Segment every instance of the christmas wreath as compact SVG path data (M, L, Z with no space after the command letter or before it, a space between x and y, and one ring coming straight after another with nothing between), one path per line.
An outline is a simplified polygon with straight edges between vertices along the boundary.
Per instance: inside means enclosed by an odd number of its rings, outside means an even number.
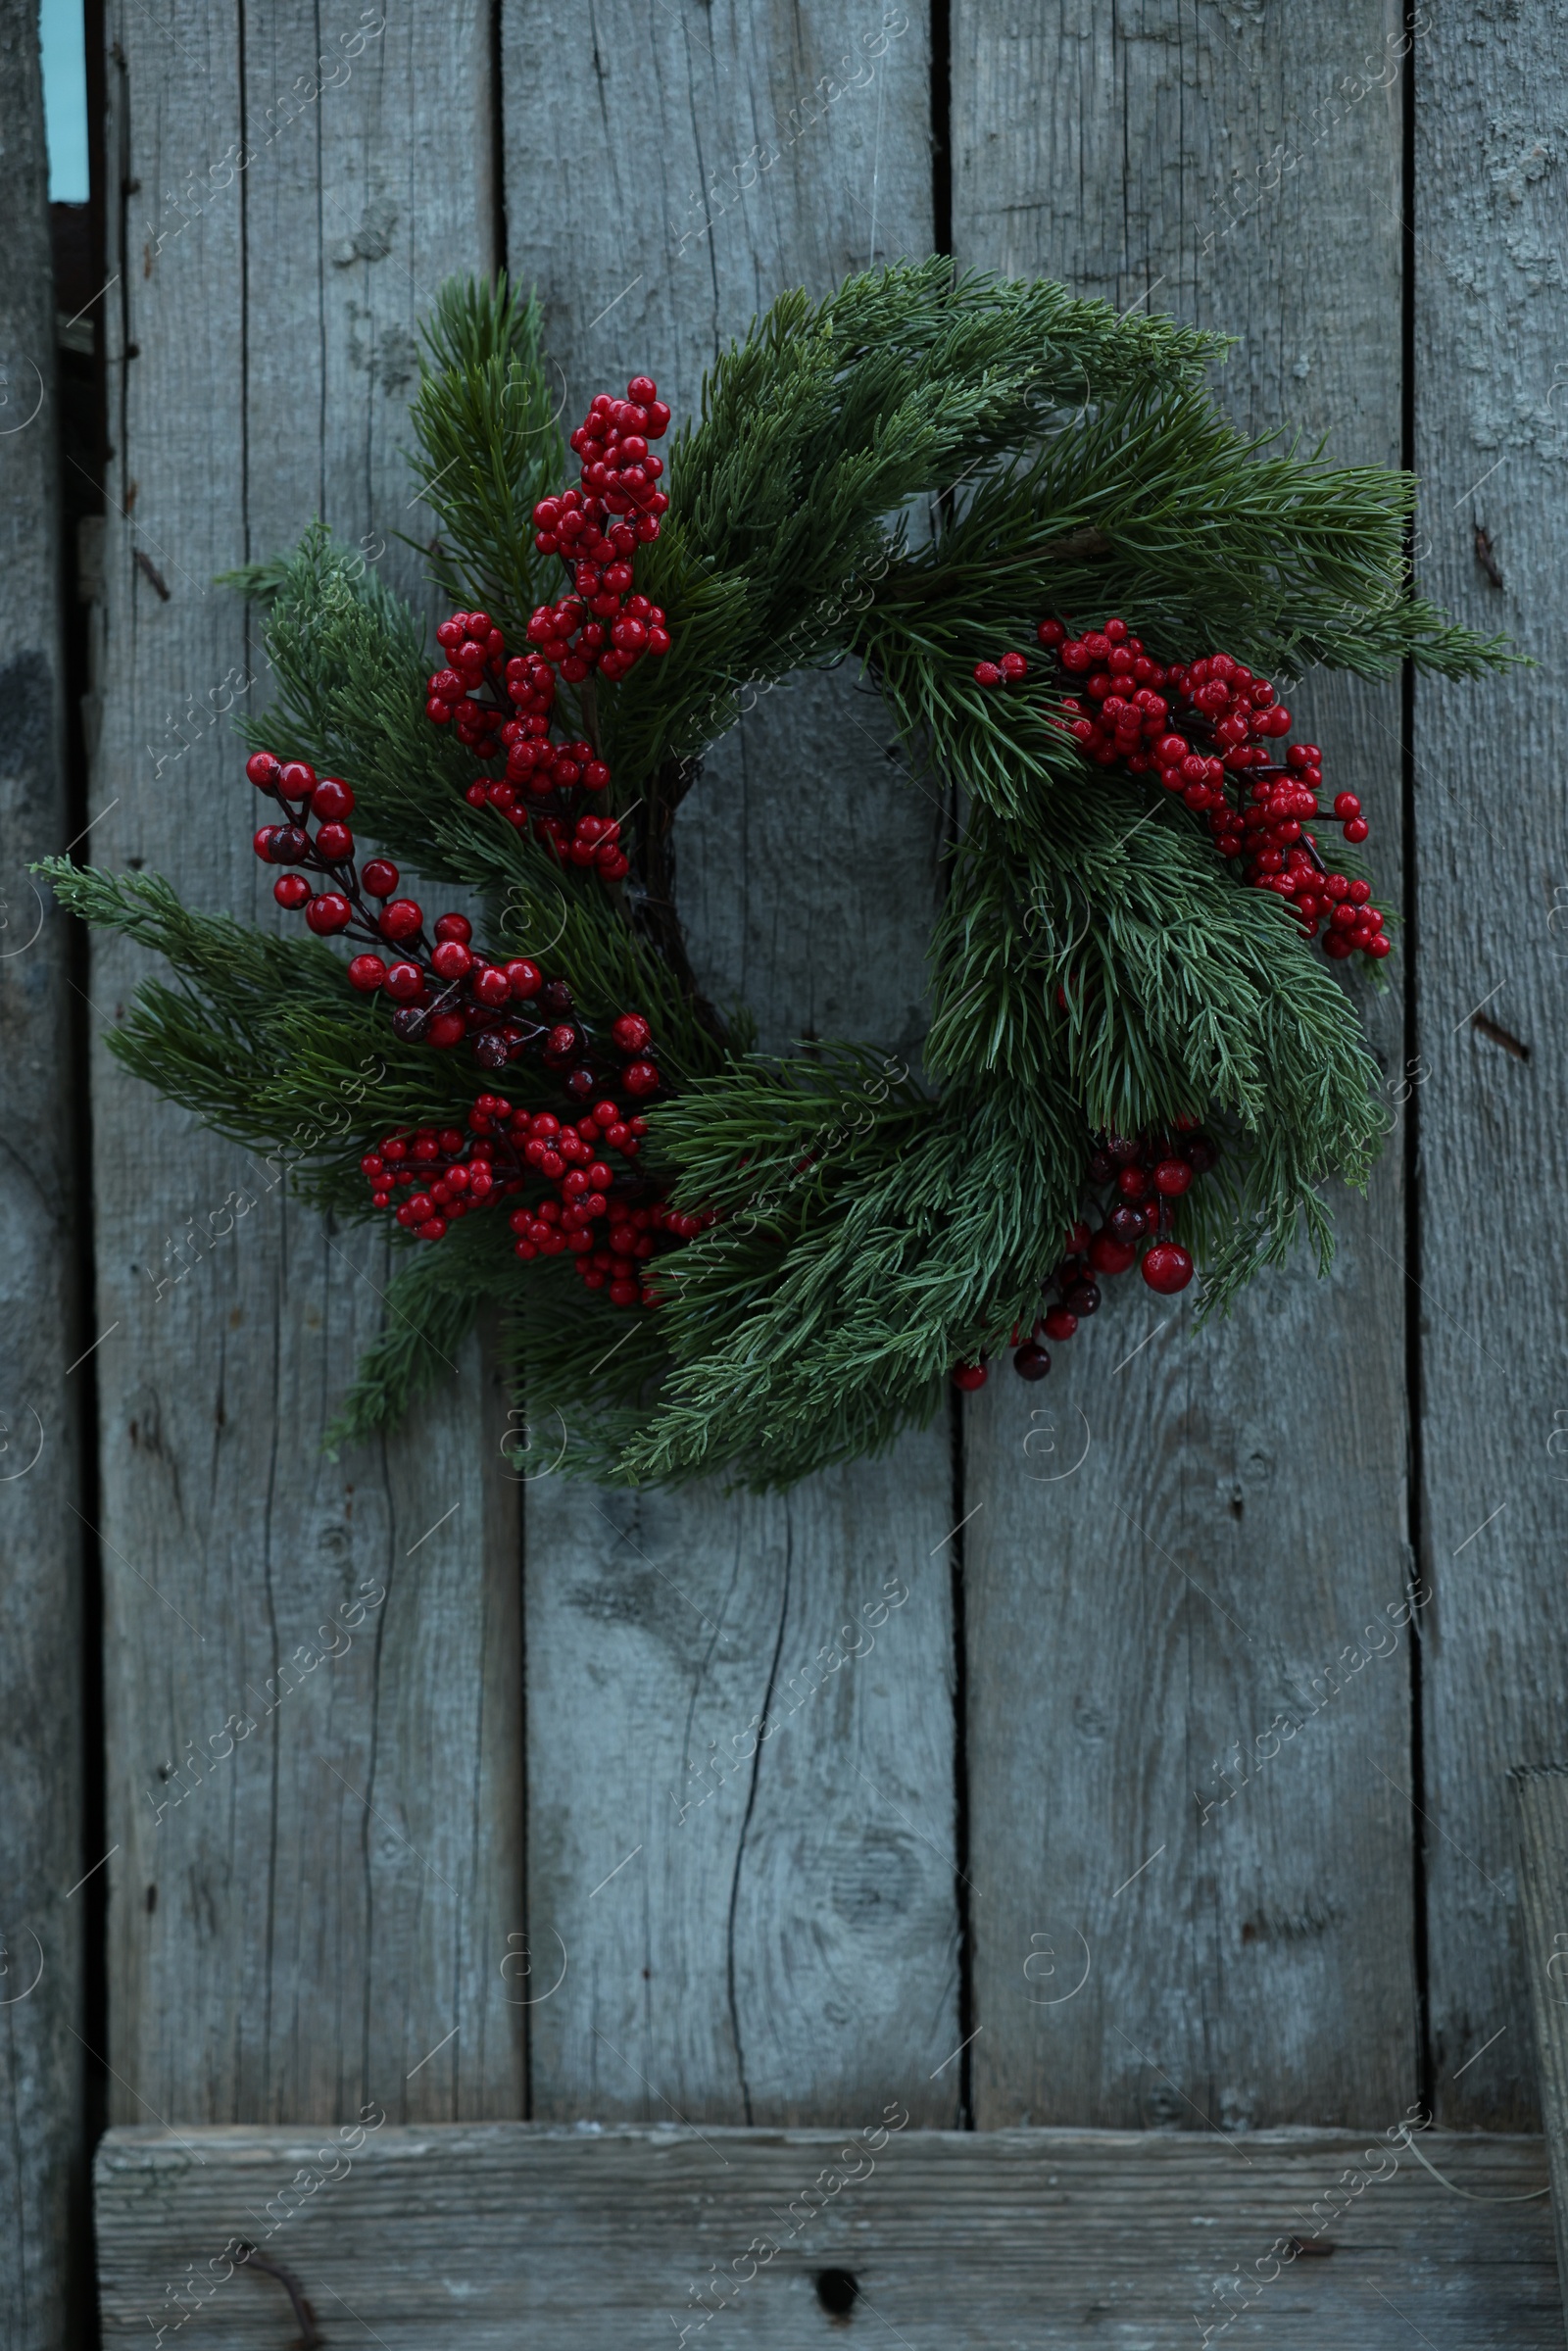
M1392 941L1353 857L1369 823L1314 744L1294 741L1278 685L1317 665L1384 675L1403 660L1457 677L1506 659L1413 594L1402 545L1415 486L1401 473L1337 469L1229 429L1205 385L1217 338L1037 283L957 274L942 260L857 276L819 304L792 291L713 367L697 416L659 457L670 414L646 376L594 399L564 457L537 307L506 284L454 283L438 300L413 416L445 619L435 667L413 613L320 526L288 559L233 576L266 607L274 702L243 727L275 898L308 935L187 908L160 877L50 866L66 904L161 951L174 978L148 982L110 1045L127 1066L232 1139L290 1154L297 1189L336 1214L386 1220L400 1248L385 1320L328 1441L388 1427L442 1368L482 1301L499 1300L511 1367L533 1427L559 1414L564 1469L633 1484L717 1472L761 1488L871 1451L1006 1347L1031 1380L1123 1272L1174 1294L1200 1268L1203 1313L1307 1234L1327 1263L1326 1177L1363 1185L1380 1137L1379 1077L1346 975L1385 958ZM763 1055L743 1007L715 1011L693 978L670 890L673 814L748 687L844 660L864 666L922 769L957 786L963 814L930 955L930 1022L919 1071L856 1041Z

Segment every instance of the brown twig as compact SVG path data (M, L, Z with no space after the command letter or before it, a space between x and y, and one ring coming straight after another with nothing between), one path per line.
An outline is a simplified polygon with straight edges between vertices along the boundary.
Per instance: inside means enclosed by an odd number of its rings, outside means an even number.
M241 2243L238 2249L238 2263L274 2278L282 2284L288 2296L300 2332L294 2351L319 2351L324 2339L318 2328L312 2306L295 2276L280 2263L270 2259L249 2243Z
M722 1044L726 1036L722 1020L697 984L675 904L675 864L673 829L675 810L700 774L699 760L667 760L655 774L646 788L643 822L637 840L636 865L641 886L634 906L634 927L657 950L676 979L701 1024Z
M159 570L144 551L139 548L133 551L133 559L148 580L161 600L167 602L171 600L172 592Z
M1477 521L1474 532L1474 546L1476 561L1494 588L1500 590L1505 587L1504 576L1494 551L1490 535L1483 525Z
M1112 551L1112 542L1096 526L1086 525L1040 550L1040 559L1054 561L1070 560L1107 555Z

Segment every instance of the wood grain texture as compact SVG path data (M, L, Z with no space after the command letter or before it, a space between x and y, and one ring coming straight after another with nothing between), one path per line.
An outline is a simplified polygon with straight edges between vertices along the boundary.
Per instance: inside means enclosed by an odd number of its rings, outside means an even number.
M943 1430L906 1440L890 1457L761 1501L716 1494L598 1496L537 1481L526 1496L533 2112L789 2122L826 2120L897 2093L923 2122L956 2114L956 1991L947 1441ZM506 11L505 81L517 89L545 49L554 60L551 108L507 108L509 255L514 272L538 284L573 419L594 390L646 367L682 416L722 344L790 285L824 293L855 267L930 248L929 65L922 12L840 3L806 17L788 8L637 9L602 22L578 12ZM716 1003L749 1002L769 1047L838 1033L915 1053L944 810L900 774L879 702L843 674L783 684L714 752L676 827L680 902L700 978ZM797 1676L881 1598L890 1576L911 1595L816 1697ZM759 1748L754 1719L770 1710L786 1720Z
M1416 2083L1407 1658L1391 1631L1381 1660L1349 1666L1363 1628L1401 1601L1406 1533L1401 1181L1397 1146L1384 1155L1368 1207L1338 1194L1339 1267L1321 1288L1305 1264L1257 1283L1227 1325L1189 1345L1184 1312L1118 1284L1096 1325L1059 1351L1047 1393L1002 1374L967 1412L968 1641L978 2120L1203 2127L1361 2120L1401 2107ZM1301 428L1346 462L1397 462L1400 413L1400 15L1381 0L1338 0L1306 10L1199 10L1167 0L1086 14L1043 1L982 20L954 52L955 248L962 263L1055 275L1123 309L1142 302L1241 338L1219 380L1223 401L1242 429ZM1399 869L1398 694L1314 678L1287 699L1325 751L1333 783L1364 794L1385 906ZM1397 990L1369 1012L1375 1050L1396 1072L1401 1046Z
M273 1164L259 1166L132 1084L101 1050L94 1065L111 1861L111 2015L116 2111L130 2118L336 2118L368 2096L413 2119L520 2113L523 2043L502 1966L521 1918L516 1501L498 1476L501 1404L470 1347L417 1432L329 1463L318 1438L381 1314L385 1247L300 1211ZM261 11L181 3L171 10L110 9L117 180L130 185L119 218L111 328L112 469L94 848L100 862L164 870L192 902L265 921L274 916L250 846L241 759L224 713L268 686L248 613L213 574L285 547L317 512L408 585L416 577L391 542L421 522L399 453L417 316L443 273L489 259L487 15L478 5L375 14L281 1ZM119 1019L146 957L100 942L91 990L103 1026ZM423 97L423 64L437 46L469 118ZM323 1132L356 1116L352 1102L322 1102Z
M1565 1179L1565 954L1562 763L1568 717L1557 606L1564 569L1568 298L1560 253L1568 79L1559 9L1526 5L1441 13L1417 56L1415 274L1416 457L1424 480L1417 545L1422 585L1472 625L1509 633L1542 666L1475 686L1417 685L1415 704L1420 967L1422 1514L1425 1567L1436 1588L1426 1679L1431 2020L1439 2114L1461 2125L1532 2125L1537 2112L1506 1769L1568 1750L1568 1634L1560 1570L1568 1525L1568 1396L1562 1381L1563 1264L1554 1209Z
M82 2095L82 1895L71 1892L93 1856L83 1857L80 1531L72 1510L80 1487L79 1384L68 1376L79 1345L74 1228L78 1204L72 1117L74 1058L65 921L27 873L32 861L63 850L68 837L58 540L60 530L54 313L37 12L18 0L2 0L0 19L0 241L7 258L0 293L0 1304L6 1360L0 1392L0 1716L5 1800L0 1809L0 2334L10 2351L54 2351L73 2322L81 2268L86 2147Z
M1095 2345L1188 2351L1195 2340L1330 2351L1458 2351L1562 2345L1549 2210L1544 2200L1483 2207L1457 2198L1386 2141L1309 2131L1250 2134L1244 2151L1209 2134L1011 2131L966 2135L904 2130L875 2108L842 2133L517 2127L379 2130L350 2156L331 2138L282 2131L114 2131L99 2150L97 2201L105 2339L131 2341L191 2313L192 2339L269 2351L294 2331L281 2285L223 2255L238 2236L295 2274L330 2345L373 2337L392 2351L504 2351L544 2341L596 2351L673 2339L805 2351L838 2335L813 2287L824 2268L848 2270L861 2291L848 2323L850 2339L898 2340L913 2351L1077 2351ZM1539 2139L1428 2137L1423 2150L1472 2196L1518 2196L1541 2188L1545 2167Z
M1516 1768L1512 1777L1517 1806L1520 1848L1520 1927L1530 1992L1541 2104L1552 2182L1559 2273L1568 2279L1568 1765L1537 1765Z

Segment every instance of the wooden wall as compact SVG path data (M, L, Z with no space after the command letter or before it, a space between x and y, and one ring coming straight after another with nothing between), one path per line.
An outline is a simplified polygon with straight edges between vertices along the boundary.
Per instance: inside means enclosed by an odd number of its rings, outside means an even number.
M336 2122L373 2098L395 2122L855 2123L901 2099L918 2124L1198 2130L1392 2124L1420 2096L1451 2127L1536 2127L1505 1769L1562 1752L1568 1647L1561 1571L1568 1397L1560 1389L1562 669L1554 612L1564 541L1563 56L1552 7L1141 0L1113 11L869 0L588 11L515 1L107 1L105 355L111 440L90 809L97 861L166 871L189 897L270 921L225 712L268 696L256 618L213 575L280 548L318 512L414 593L424 515L402 455L419 318L444 274L505 263L540 288L567 406L644 367L685 413L715 351L781 288L932 248L1230 330L1221 396L1244 428L1324 434L1343 460L1419 463L1422 580L1468 621L1512 631L1541 664L1475 688L1306 679L1292 700L1372 814L1374 864L1406 929L1368 1021L1387 1079L1390 1142L1367 1203L1345 1203L1334 1279L1271 1278L1197 1345L1180 1310L1122 1298L1035 1389L1009 1376L883 1461L766 1499L594 1494L507 1470L502 1398L474 1343L434 1409L395 1442L327 1463L316 1436L379 1316L385 1249L302 1212L275 1179L125 1078L101 1047L141 968L132 950L94 946L91 1088L109 1880L107 2050L117 2123ZM755 1005L770 1042L841 1032L918 1049L924 950L952 810L903 772L876 699L844 672L780 688L716 751L680 825L680 894L707 985ZM753 1755L748 1724L891 1578L908 1593L865 1656ZM350 1650L304 1675L287 1664L332 1610L364 1603ZM1352 1672L1365 1626L1406 1610L1415 1618Z
M23 0L0 0L0 1330L5 1336L0 1394L0 2264L5 2341L17 2351L44 2351L79 2321L86 2211L83 2025L84 1888L84 1804L81 1399L78 1259L74 1237L86 1208L76 1156L80 1088L72 972L79 967L64 918L28 875L29 862L67 847L66 691L62 637L61 488L56 405L55 322L36 15Z

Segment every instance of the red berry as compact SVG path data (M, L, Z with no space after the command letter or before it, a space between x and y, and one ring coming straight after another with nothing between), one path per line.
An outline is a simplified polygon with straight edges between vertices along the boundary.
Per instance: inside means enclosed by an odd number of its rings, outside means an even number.
M660 1074L656 1064L646 1059L640 1059L629 1062L622 1074L622 1081L628 1092L639 1097L651 1096L660 1086Z
M388 939L399 941L414 937L422 927L422 910L416 902L407 899L394 899L384 908L380 918L380 928Z
M334 935L344 929L352 918L353 909L347 898L336 892L326 892L315 897L306 910L306 921L313 932L324 936Z
M377 857L368 861L363 869L362 880L363 886L368 895L380 899L390 898L397 891L399 876L397 867L388 859Z
M454 942L467 946L472 936L472 924L462 914L449 912L438 917L434 926L434 936L438 942Z
M1137 1253L1135 1245L1119 1242L1107 1231L1102 1229L1092 1238L1089 1252L1090 1260L1097 1271L1107 1276L1120 1274L1131 1266Z
M1064 1304L1053 1304L1043 1317L1042 1326L1047 1337L1056 1344L1063 1343L1072 1337L1078 1328L1078 1316Z
M253 837L253 846L256 856L264 861L272 861L272 854L273 844L277 833L284 828L269 825L258 830Z
M280 876L274 885L274 900L282 906L290 910L296 910L311 898L310 885L302 874L291 873Z
M986 660L974 664L973 675L976 683L986 688L992 688L1000 685L1003 681L1003 669L997 664Z
M517 958L508 962L504 967L513 999L524 1002L538 993L544 981L538 966L526 958Z
M425 1032L426 1040L433 1047L444 1050L458 1044L466 1034L466 1024L463 1014L454 1010L441 1013L431 1019Z
M281 767L276 781L277 788L286 800L301 801L309 798L315 787L317 780L314 768L304 761L287 761Z
M1193 1261L1188 1251L1176 1243L1164 1242L1155 1244L1145 1252L1141 1269L1146 1283L1159 1295L1174 1295L1187 1287L1193 1276Z
M253 784L260 788L270 788L275 785L280 771L280 763L272 753L263 751L252 754L246 763L246 773Z
M325 778L318 783L311 795L311 814L321 820L345 820L353 811L355 804L354 794L347 784L337 778Z
M1013 1368L1018 1375L1028 1381L1037 1381L1048 1375L1051 1365L1051 1358L1047 1349L1032 1341L1019 1347L1013 1354Z
M974 1392L984 1387L988 1378L988 1369L983 1359L977 1362L957 1365L952 1375L954 1383L960 1391Z
M499 1008L510 1001L512 993L511 985L506 970L500 966L488 965L477 971L473 980L473 992L478 1001L492 1008Z
M408 1003L417 998L423 989L423 975L418 966L412 961L399 960L393 962L387 970L384 983L387 995L399 1003Z
M1193 1179L1193 1169L1185 1160L1173 1157L1160 1160L1152 1172L1154 1189L1165 1198L1179 1198L1189 1188Z
M1345 824L1344 831L1345 839L1348 844L1357 845L1366 840L1370 829L1366 820L1360 817L1350 819Z
M363 954L352 957L347 968L349 980L356 989L368 993L382 988L386 982L387 970L380 957L372 954Z
M354 841L350 828L345 824L333 822L324 824L318 828L316 845L318 854L328 864L342 864L353 858Z
M1026 657L1017 651L1009 651L1003 654L999 665L1003 678L1010 683L1016 683L1027 674L1028 664ZM1038 1377L1044 1375L1036 1373L1030 1376Z
M432 966L440 978L450 983L460 980L466 976L471 967L473 959L467 948L455 939L446 938L436 947L431 957Z
M612 1023L612 1036L618 1050L626 1054L640 1054L650 1043L652 1033L650 1025L644 1016L634 1013L623 1013Z

